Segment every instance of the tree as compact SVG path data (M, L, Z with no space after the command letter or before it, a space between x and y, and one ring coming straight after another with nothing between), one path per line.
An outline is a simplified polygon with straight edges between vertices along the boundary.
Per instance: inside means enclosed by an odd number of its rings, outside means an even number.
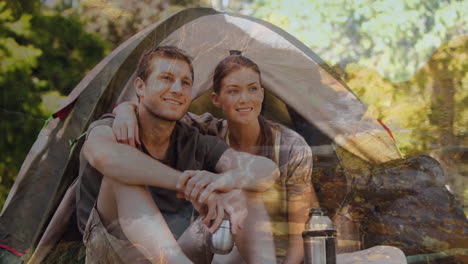
M429 76L432 90L432 95L430 103L430 113L429 117L430 123L436 127L434 136L439 144L440 148L434 155L443 163L447 173L449 183L453 191L461 197L463 197L464 188L468 189L468 182L464 182L462 173L466 173L460 165L467 162L461 157L467 154L466 143L468 133L468 129L466 125L468 122L468 88L468 37L458 37L443 45L435 52L422 72Z
M56 109L44 103L49 96L60 97L67 95L92 67L103 58L108 51L109 46L95 34L85 32L78 16L74 15L64 16L56 11L43 8L37 9L40 5L40 1L29 1L30 6L35 8L22 11L20 4L9 7L4 1L0 1L0 87L2 87L2 97L0 109L1 117L3 121L0 126L0 131L3 136L0 142L1 155L0 162L0 206L2 206L8 191L11 186L24 159L46 119Z
M148 0L115 0L111 1L103 0L95 1L82 1L78 9L74 10L86 23L86 30L89 32L96 32L108 41L112 43L113 47L117 47L121 43L155 22L162 20L187 7L195 6L200 1L194 0L180 0L176 1L162 0L158 1Z
M300 0L293 5L288 1L283 0L277 1L256 0L252 15L269 21L279 26L300 39L321 56L333 64L338 63L344 68L351 62L356 62L369 68L376 68L380 74L393 81L403 81L409 79L429 58L436 48L454 36L466 34L468 21L468 1L444 1L432 0L426 1L404 0L383 0L379 1L367 0L336 0L327 2Z
M0 204L2 204L21 164L23 158L32 143L30 139L26 139L26 142L20 140L14 135L19 131L24 131L24 133L31 136L38 133L37 127L40 127L41 119L41 114L38 106L40 103L40 97L34 93L44 84L38 80L30 77L38 62L38 57L42 54L41 50L29 44L27 44L17 39L30 37L32 34L30 22L31 16L24 14L15 19L12 10L6 8L6 3L2 1L0 5L0 85L2 92L2 97L0 111L0 118L3 120L0 124L0 129L2 136L0 142L0 148L2 152L0 163ZM29 113L28 115L21 113Z

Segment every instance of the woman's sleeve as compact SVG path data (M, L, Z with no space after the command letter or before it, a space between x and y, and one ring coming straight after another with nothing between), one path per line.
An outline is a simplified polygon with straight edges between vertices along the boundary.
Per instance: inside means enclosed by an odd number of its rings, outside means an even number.
M311 148L307 144L302 138L298 138L293 141L289 150L289 158L286 164L286 183L288 198L307 193L312 191L312 176L313 160Z

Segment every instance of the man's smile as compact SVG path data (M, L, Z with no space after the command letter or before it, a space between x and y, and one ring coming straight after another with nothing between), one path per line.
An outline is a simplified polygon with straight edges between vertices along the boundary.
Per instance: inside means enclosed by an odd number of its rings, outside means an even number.
M178 105L182 105L183 103L179 101L173 99L163 98L164 101L171 104Z

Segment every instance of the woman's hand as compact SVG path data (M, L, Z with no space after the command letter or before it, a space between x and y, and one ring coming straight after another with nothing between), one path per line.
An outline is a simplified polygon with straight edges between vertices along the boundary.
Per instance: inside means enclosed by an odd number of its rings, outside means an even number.
M119 143L127 144L133 147L141 144L139 137L138 121L136 115L136 104L129 102L125 102L118 105L113 111L116 116L112 127L114 135Z

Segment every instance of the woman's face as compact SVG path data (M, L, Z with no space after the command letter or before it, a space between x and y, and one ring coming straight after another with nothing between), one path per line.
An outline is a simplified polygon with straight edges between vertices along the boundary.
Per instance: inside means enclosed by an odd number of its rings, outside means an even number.
M256 72L249 68L242 68L228 74L221 82L221 87L219 94L213 93L211 97L214 105L222 110L226 119L230 122L241 124L248 124L251 122L258 122L258 117L261 111L262 103L264 96L264 91L260 83L260 77Z

